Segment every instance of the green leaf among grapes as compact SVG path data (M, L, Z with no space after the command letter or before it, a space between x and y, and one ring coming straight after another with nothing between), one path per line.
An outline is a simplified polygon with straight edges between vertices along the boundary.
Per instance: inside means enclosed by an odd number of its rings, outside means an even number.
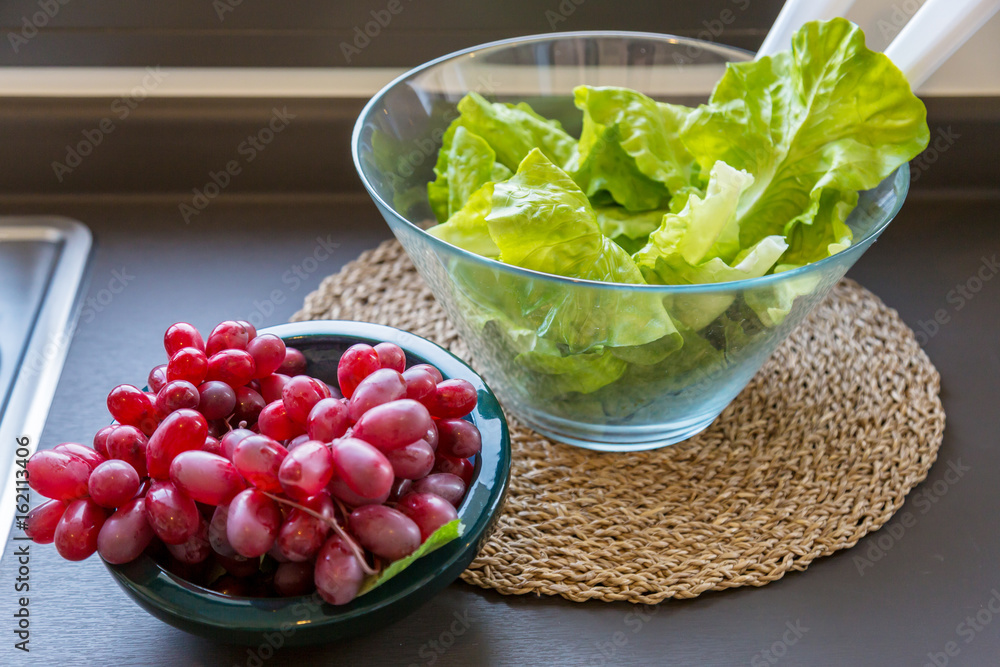
M431 553L447 543L461 536L465 529L458 518L443 525L427 538L416 551L406 557L393 562L377 574L368 577L362 586L358 595L362 595L378 587L404 570L419 558Z

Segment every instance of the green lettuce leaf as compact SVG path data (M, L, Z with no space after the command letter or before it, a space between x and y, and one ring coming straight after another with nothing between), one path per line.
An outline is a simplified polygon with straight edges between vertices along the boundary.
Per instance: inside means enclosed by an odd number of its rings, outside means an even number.
M659 103L636 91L623 88L578 86L574 91L574 104L583 111L583 128L576 155L570 167L574 178L590 198L606 191L615 202L633 211L665 207L672 194L692 185L697 174L697 165L679 138L679 130L691 110L681 106Z
M753 182L753 176L719 161L712 166L708 185L704 195L692 194L688 197L684 208L679 213L669 213L663 218L660 227L650 234L648 244L636 254L635 260L648 276L657 274L656 267L661 263L697 266L707 259L720 258L724 261L730 261L740 252L739 227L736 216L740 196ZM673 284L672 280L659 278L665 284Z
M539 148L554 164L563 165L568 163L574 153L576 141L562 129L561 123L546 119L536 113L524 102L514 105L502 103L491 103L475 92L471 92L457 103L460 116L455 122L485 140L495 152L497 160L513 172L532 149Z
M496 161L496 154L486 141L454 121L443 136L443 145L438 155L434 171L437 179L427 184L428 199L432 209L440 222L444 222L465 205L469 198L487 182L504 180L511 175L511 171Z
M659 228L650 234L648 243L634 256L647 281L665 284L694 284L715 283L762 276L770 270L789 246L781 235L767 236L744 251L739 244L740 229L736 214L741 195L753 184L753 177L720 161L712 167L709 183L704 198L692 193L682 212L666 214Z
M433 533L410 555L391 563L380 572L367 578L362 585L358 595L362 595L383 584L407 568L416 560L436 550L445 544L461 536L464 530L458 518L441 526Z
M595 206L594 211L598 225L604 235L611 239L630 254L635 253L646 244L649 234L656 230L660 225L664 215L668 213L669 209L660 209L638 212L632 212L620 206Z
M904 76L886 56L865 48L863 31L846 19L836 18L829 21L807 23L794 35L791 50L749 62L730 64L708 102L689 115L681 133L682 140L704 170L720 160L754 175L755 181L740 198L737 214L741 245L746 249L768 236L783 234L790 238L790 263L816 261L838 251L850 243L850 231L843 222L856 201L857 191L873 188L903 163L917 155L927 145L929 136L924 105L913 95ZM796 228L814 226L812 230Z
M500 251L500 261L529 269L572 278L613 283L645 284L642 274L628 253L602 234L589 201L572 179L536 149L530 152L511 179L495 185L491 211L486 217L490 235ZM592 351L598 345L620 346L641 345L677 333L658 296L645 293L611 289L597 290L585 285L578 287L543 280L520 289L522 307L545 314L538 333L577 352ZM595 340L594 331L602 333Z
M495 259L499 257L500 251L491 239L485 217L490 212L494 186L493 182L487 182L471 196L463 208L451 216L448 221L430 228L428 233L456 246L485 257Z
M744 301L756 314L762 323L768 327L774 327L780 325L790 313L797 298L801 296L807 297L813 294L820 283L822 276L814 273L787 279L766 287L750 289L744 292Z
M690 194L684 209L678 213L666 213L659 228L649 235L648 243L633 256L648 282L664 284L694 284L717 283L762 276L772 268L788 247L783 237L776 235L765 238L747 250L741 250L736 212L740 197L754 181L752 176L719 161L711 169L709 182L704 196ZM668 305L670 314L692 330L699 331L728 309L736 296L732 291L689 295L677 294Z

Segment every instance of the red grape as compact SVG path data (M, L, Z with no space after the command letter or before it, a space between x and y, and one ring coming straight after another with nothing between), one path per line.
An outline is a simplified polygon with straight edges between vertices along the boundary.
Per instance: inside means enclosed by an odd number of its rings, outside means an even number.
M79 561L87 558L97 551L98 541L98 536L106 519L106 511L90 498L71 501L57 524L54 534L54 543L58 552L64 559L72 561Z
M427 432L422 439L430 445L433 450L437 450L439 442L439 432L436 424L433 419Z
M93 446L94 450L106 458L110 458L108 451L107 444L108 438L112 431L115 429L116 425L112 425L104 427L97 432L94 437Z
M37 506L28 512L24 528L26 535L39 544L50 544L53 540L56 527L69 503L61 500L50 500Z
M229 507L226 532L229 543L238 554L251 559L265 554L275 542L282 520L281 512L274 501L256 489L249 488L236 495Z
M155 535L146 517L145 508L145 499L141 497L129 501L112 514L104 523L100 530L97 540L98 551L103 559L112 564L121 564L133 561L139 557L153 539Z
M166 384L167 380L166 375L167 364L162 364L153 368L149 373L147 379L147 385L152 393L158 393L162 387Z
M228 540L227 531L228 513L229 505L219 505L215 509L209 523L209 543L215 553L230 558L238 556Z
M433 416L442 419L462 417L469 414L474 409L477 402L477 395L474 386L465 379L450 379L439 383L432 398L425 399L425 404Z
M411 399L401 399L374 407L361 416L354 427L354 435L385 451L400 447L423 437L431 426L431 418L426 407L420 403Z
M424 368L414 367L403 371L402 376L406 384L406 397L412 399L419 401L423 401L429 398L435 392L437 383L433 375Z
M209 380L220 380L235 388L246 385L254 378L255 370L253 357L246 350L232 349L224 349L212 355L208 360L208 369L206 377Z
M304 432L304 426L297 423L290 418L282 401L277 400L265 406L259 415L257 425L261 433L279 441L288 440Z
M134 497L140 486L140 479L136 471L129 463L115 459L104 462L97 466L90 475L88 486L90 497L102 507L113 509L120 507Z
M29 486L43 496L57 500L71 500L84 497L88 494L87 483L91 470L87 462L66 452L59 452L52 450L37 451L28 461L26 467L28 474Z
M474 465L467 459L450 457L438 454L432 472L439 472L450 473L460 477L467 486L471 484L474 473Z
M205 345L202 336L194 326L188 323L182 322L178 322L167 329L164 336L164 345L168 358L173 356L179 350L186 347L192 347L204 351Z
M413 482L408 479L395 478L388 500L389 502L394 503L411 491L413 487Z
M374 346L381 368L394 370L400 373L404 371L406 365L405 354L403 350L396 344L389 342L381 342Z
M289 452L290 452L295 448L305 443L311 441L307 433L305 434L301 434L291 439L284 442L284 445Z
M351 422L356 422L362 415L373 407L407 397L407 385L401 374L393 369L383 368L372 373L362 380L355 389L348 403L348 415Z
M286 347L283 341L274 334L264 334L251 340L246 348L253 358L255 363L255 378L261 379L276 372L281 366L285 359Z
M332 398L324 398L315 404L309 414L307 421L307 432L310 439L317 440L321 442L331 442L345 434L349 425L347 406L342 399Z
M412 366L409 370L424 370L432 375L436 384L442 382L444 378L439 370L435 366L428 364L419 364Z
M351 533L357 536L359 543L377 556L391 562L406 557L418 548L422 542L420 529L414 521L398 510L382 505L366 505L357 508L350 514L349 523Z
M343 605L353 600L357 595L365 577L365 573L350 547L337 535L332 535L322 547L317 557L314 575L314 582L321 597L327 602L334 605Z
M298 349L286 346L286 352L283 360L276 372L292 377L306 373L307 361L304 354Z
M169 465L169 479L181 490L195 501L212 505L228 504L235 495L243 490L246 486L235 465L229 460L221 456L198 450L192 450L179 453Z
M224 568L227 572L235 577L246 578L252 577L258 574L260 570L260 558L247 558L239 554L234 552L235 557L227 557L220 554L216 553L215 557L215 561Z
M315 590L314 578L314 564L310 562L286 562L278 565L274 573L272 585L276 594L280 597L292 597L306 595Z
M383 504L388 500L391 490L390 486L390 490L376 497L365 497L355 492L341 479L335 475L328 484L327 489L331 496L336 498L342 501L350 507L355 507L370 504Z
M223 436L220 442L222 449L222 455L227 459L232 460L232 455L237 443L246 438L257 434L247 429L234 429Z
M391 450L386 455L397 478L415 480L426 476L434 466L435 460L434 450L423 440L417 440L405 446Z
M202 519L197 532L184 542L176 545L170 544L165 545L172 556L183 563L191 564L195 564L203 562L212 554L212 550L208 540L208 523Z
M156 397L156 407L161 416L165 416L179 409L197 409L201 399L198 388L184 380L175 380L169 382L161 388Z
M289 497L296 499L303 499L320 493L327 485L333 473L332 454L326 445L317 441L309 441L291 450L281 463L278 472L278 478L282 488Z
M381 367L377 353L372 346L365 344L357 344L345 350L338 364L338 383L343 396L349 399L360 382L366 377Z
M170 359L167 365L167 380L185 380L197 386L203 382L208 371L208 359L204 351L193 347L186 347L176 352Z
M262 490L274 493L282 493L282 487L278 477L279 470L283 460L288 456L288 451L276 441L264 435L254 435L240 441L234 448L232 461L238 471L248 483Z
M222 446L220 441L214 437L207 435L205 443L202 447L201 451L203 451L217 455L222 456Z
M470 422L460 419L443 419L438 421L436 425L439 433L439 443L438 452L449 457L462 458L468 458L479 453L481 449L481 435L477 427Z
M273 559L278 563L285 563L290 562L281 552L278 545L278 538L276 538L275 542L266 554L265 558L269 557ZM279 530L279 539L280 537L280 528Z
M204 416L208 420L224 419L232 413L236 405L236 393L227 383L217 380L209 380L198 387L200 398L199 404L195 406Z
M457 512L454 506L443 498L432 493L412 492L401 499L397 505L398 510L413 520L420 529L421 541L425 540L439 528L443 525L457 518Z
M248 321L244 320L238 320L237 323L243 326L247 332L250 340L252 341L257 335L257 331L253 324Z
M225 349L245 350L250 339L249 333L243 325L235 321L223 321L215 327L207 339L205 348L206 354L210 357Z
M156 427L156 422L154 406L148 397L144 392L132 385L123 384L116 387L109 393L107 401L108 408L113 417L121 424L136 426L148 434Z
M282 399L287 415L291 420L304 427L307 422L310 411L319 401L325 398L326 387L319 381L305 375L301 375L292 378L285 384L282 390Z
M197 532L202 518L194 500L169 481L155 480L145 497L145 511L147 520L155 533L165 544L180 544L186 541Z
M394 479L393 468L383 453L365 441L352 437L337 440L331 447L335 474L353 491L366 498L377 498L389 493Z
M138 428L131 426L116 426L108 437L107 444L109 456L114 459L119 459L126 462L134 468L140 478L148 476L146 451L148 439Z
M327 523L309 514L293 508L279 530L276 540L276 544L281 555L291 562L303 562L313 558L322 545L331 529ZM330 518L334 516L333 503L326 494L319 494L316 500L305 505L325 517Z
M105 461L107 459L92 448L76 443L63 443L54 447L53 451L63 452L84 461L92 470Z
M235 394L236 398L235 407L233 411L233 421L237 424L244 421L248 425L256 424L260 413L266 405L264 400L260 393L249 387L245 386L237 388Z
M184 451L201 449L208 434L208 425L204 416L193 410L181 409L167 416L146 444L146 465L149 476L158 479L167 479L169 472L169 465L176 455Z
M421 493L431 493L443 498L457 508L465 494L466 486L462 479L456 475L449 473L433 473L412 483L412 490Z
M275 373L260 379L260 393L267 405L282 398L282 392L285 385L291 378L285 374Z

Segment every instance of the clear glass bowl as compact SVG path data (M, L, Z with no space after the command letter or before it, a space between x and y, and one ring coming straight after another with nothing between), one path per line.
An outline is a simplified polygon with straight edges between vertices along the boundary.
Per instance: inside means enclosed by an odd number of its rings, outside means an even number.
M897 213L907 192L909 171L905 165L872 190L863 193L848 221L855 237L852 247L806 267L760 278L718 284L671 286L604 284L543 274L489 260L445 243L424 231L435 223L425 192L445 128L457 116L456 103L471 90L499 102L528 102L539 114L559 120L570 133L578 136L582 116L572 102L572 88L582 84L632 87L660 101L697 104L723 73L726 62L748 60L752 53L711 43L659 34L616 32L576 32L517 38L464 50L430 62L401 76L372 98L356 122L352 142L355 165L371 197L438 300L473 351L477 364L511 414L537 431L562 442L604 451L630 451L654 448L681 441L705 429L740 392L777 347L868 248ZM536 329L516 332L545 345L545 300L564 297L591 305L592 317L581 316L574 325L578 340L596 343L588 351L607 357L607 372L584 391L564 391L564 378L519 353L526 348L501 323L506 313L539 311ZM660 299L680 331L654 343L638 357L607 355L600 344L616 309L640 299Z

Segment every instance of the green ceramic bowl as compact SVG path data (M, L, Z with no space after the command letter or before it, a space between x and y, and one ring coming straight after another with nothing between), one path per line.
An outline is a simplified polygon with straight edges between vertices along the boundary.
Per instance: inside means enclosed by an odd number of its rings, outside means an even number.
M289 598L245 598L225 596L193 584L165 570L148 555L125 565L105 564L121 588L144 609L161 620L183 630L216 640L255 646L279 641L273 633L280 633L282 645L301 645L336 641L376 629L405 616L455 580L472 561L495 524L508 487L511 461L508 428L495 395L469 366L439 346L413 334L382 325L347 321L313 321L276 326L260 332L278 334L286 343L303 351L308 361L307 373L334 384L337 366L341 353L355 343L395 342L406 352L408 365L427 362L439 368L445 378L465 378L478 389L478 404L470 419L482 432L483 450L475 459L475 477L458 511L464 530L463 536L419 560L380 587L343 606L326 605L317 595Z

